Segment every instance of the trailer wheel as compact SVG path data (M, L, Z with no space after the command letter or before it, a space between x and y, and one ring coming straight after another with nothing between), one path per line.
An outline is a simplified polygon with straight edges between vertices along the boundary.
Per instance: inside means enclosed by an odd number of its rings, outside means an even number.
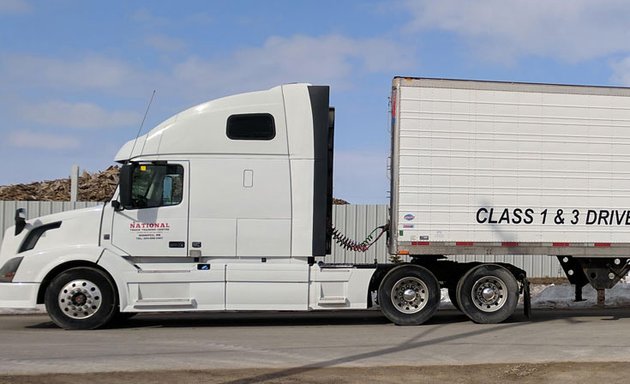
M53 278L45 293L45 304L47 312L55 324L65 329L71 330L100 328L105 325L113 319L117 312L117 300L113 284L108 276L98 269L86 267L76 267L63 272Z
M457 289L452 287L450 288L448 288L448 295L450 300L453 305L457 310L461 311L460 305L459 302L457 295Z
M460 309L474 322L484 324L492 324L501 322L511 316L515 310L518 302L518 284L514 275L502 266L491 264L483 264L472 269L461 278L457 286L457 296L459 300Z
M440 302L440 290L438 281L430 271L423 267L407 265L392 269L384 278L379 286L378 297L382 312L389 320L398 325L419 325L431 318L437 310Z

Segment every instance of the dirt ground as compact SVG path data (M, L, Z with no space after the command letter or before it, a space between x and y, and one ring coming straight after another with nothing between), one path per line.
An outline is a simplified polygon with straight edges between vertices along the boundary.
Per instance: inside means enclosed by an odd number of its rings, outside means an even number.
M630 365L626 362L590 362L584 363L499 364L456 366L398 367L394 366L382 367L319 368L311 366L291 368L282 370L272 369L204 370L131 372L76 374L23 375L17 376L0 375L0 384L33 384L38 383L57 384L74 382L95 384L124 383L144 384L155 383L177 383L181 384L210 383L248 384L259 383L399 383L407 381L413 383L423 383L476 384L509 383L513 384L546 383L626 383L630 381Z

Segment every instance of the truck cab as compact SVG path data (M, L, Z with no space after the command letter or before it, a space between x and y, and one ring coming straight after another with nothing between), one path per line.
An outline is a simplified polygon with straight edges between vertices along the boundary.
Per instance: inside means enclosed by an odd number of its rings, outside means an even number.
M375 269L350 266L323 267L317 263L331 250L333 134L335 110L329 107L329 87L304 84L289 84L263 91L242 94L206 102L174 115L145 134L124 144L114 159L121 164L119 186L111 202L99 207L24 221L24 229L9 228L0 252L0 306L33 307L38 303L45 303L51 318L63 328L96 328L125 313L153 311L242 310L302 310L330 308L366 308L368 304L367 286Z

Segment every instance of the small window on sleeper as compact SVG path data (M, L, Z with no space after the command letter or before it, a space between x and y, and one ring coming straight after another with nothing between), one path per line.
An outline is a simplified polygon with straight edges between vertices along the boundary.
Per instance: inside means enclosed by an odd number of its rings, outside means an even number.
M275 136L275 124L273 116L270 114L240 114L230 116L227 121L227 137L233 140L261 140L265 141L272 140Z

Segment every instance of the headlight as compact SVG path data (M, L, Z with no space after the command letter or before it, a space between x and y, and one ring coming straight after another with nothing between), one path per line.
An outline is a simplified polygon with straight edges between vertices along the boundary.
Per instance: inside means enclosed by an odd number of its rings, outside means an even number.
M12 282L18 268L23 258L24 257L15 257L6 262L0 270L0 282Z

